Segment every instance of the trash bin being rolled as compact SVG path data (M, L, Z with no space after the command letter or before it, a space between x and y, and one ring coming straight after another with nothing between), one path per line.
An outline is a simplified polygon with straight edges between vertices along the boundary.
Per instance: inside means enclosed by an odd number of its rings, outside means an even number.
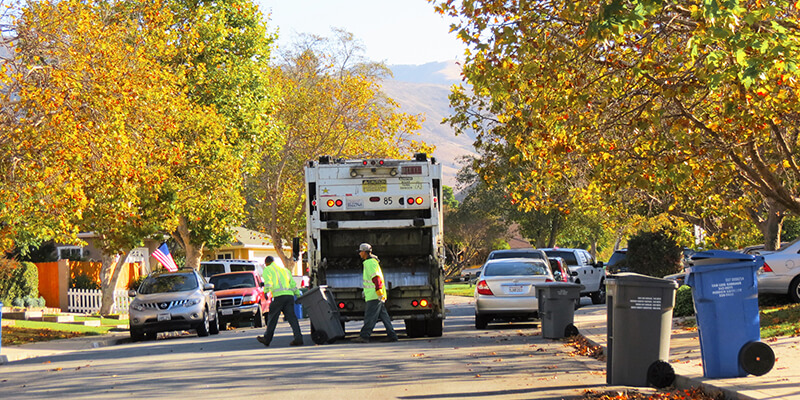
M536 284L536 295L538 303L538 310L541 323L542 337L550 339L557 339L577 335L578 331L574 324L574 305L576 300L580 298L580 293L584 286L576 283L556 282L549 282L542 284Z
M621 273L609 276L606 282L607 290L607 383L612 385L645 386L651 385L657 388L661 388L671 385L675 379L674 371L668 363L673 311L677 286L675 281L631 273Z
M344 337L345 333L341 322L339 312L333 294L323 285L311 289L297 299L296 303L302 304L303 308L308 314L312 329L311 338L317 344L332 343Z
M774 351L765 343L760 342L760 328L756 271L763 265L763 258L741 253L717 250L695 253L691 259L691 264L687 269L686 284L692 288L692 297L695 309L699 336L704 377L715 378L744 377L750 374L760 376L770 371L775 361Z

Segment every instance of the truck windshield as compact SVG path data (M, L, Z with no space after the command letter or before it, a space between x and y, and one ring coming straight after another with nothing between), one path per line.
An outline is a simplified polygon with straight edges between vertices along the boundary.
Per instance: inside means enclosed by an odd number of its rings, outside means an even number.
M256 287L254 277L252 274L234 274L232 275L217 275L210 278L210 283L214 284L216 290L221 290L241 288L247 288Z
M568 251L546 250L546 254L550 257L559 257L563 258L566 263L571 266L575 266L579 265L574 252Z

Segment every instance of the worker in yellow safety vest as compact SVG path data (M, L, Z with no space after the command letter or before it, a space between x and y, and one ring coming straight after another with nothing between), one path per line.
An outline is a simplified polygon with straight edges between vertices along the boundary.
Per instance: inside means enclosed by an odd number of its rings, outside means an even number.
M387 294L383 274L379 263L377 257L372 254L372 246L366 242L359 245L359 254L362 260L363 266L363 292L366 303L365 309L364 324L358 337L352 340L354 343L368 343L370 337L376 323L380 319L386 329L387 335L386 341L395 342L399 339L392 325L390 317L384 303L387 299Z
M266 267L262 274L265 286L265 291L269 291L272 295L272 300L269 306L268 319L266 330L264 336L258 336L257 340L265 346L269 346L271 342L281 313L283 313L285 319L290 325L292 329L294 338L290 345L295 346L303 345L303 339L295 311L295 296L299 296L300 292L293 278L288 269L276 264L272 256L267 256L265 260Z

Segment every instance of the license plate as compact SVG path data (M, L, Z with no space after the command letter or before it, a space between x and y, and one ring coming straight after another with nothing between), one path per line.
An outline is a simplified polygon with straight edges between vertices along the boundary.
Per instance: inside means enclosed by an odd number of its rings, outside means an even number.
M222 315L231 315L233 314L233 310L231 309L222 309L221 312Z
M509 293L523 293L523 286L517 285L513 286L509 286L508 289Z
M171 320L171 315L169 314L158 314L157 320L160 321L166 321Z

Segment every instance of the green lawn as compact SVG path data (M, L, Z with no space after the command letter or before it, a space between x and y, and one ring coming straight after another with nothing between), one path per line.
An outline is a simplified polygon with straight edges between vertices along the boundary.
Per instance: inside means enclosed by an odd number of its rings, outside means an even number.
M464 296L469 297L473 297L474 293L474 285L467 283L446 283L444 291L445 295Z
M16 320L14 326L19 328L40 329L47 329L56 331L77 332L91 334L105 334L118 325L126 324L128 321L116 321L117 323L113 325L102 325L99 327L88 326L73 324L49 322L38 321Z
M800 335L800 304L789 304L787 305L767 308L761 307L760 323L761 325L761 337L765 338L787 336L795 336Z

